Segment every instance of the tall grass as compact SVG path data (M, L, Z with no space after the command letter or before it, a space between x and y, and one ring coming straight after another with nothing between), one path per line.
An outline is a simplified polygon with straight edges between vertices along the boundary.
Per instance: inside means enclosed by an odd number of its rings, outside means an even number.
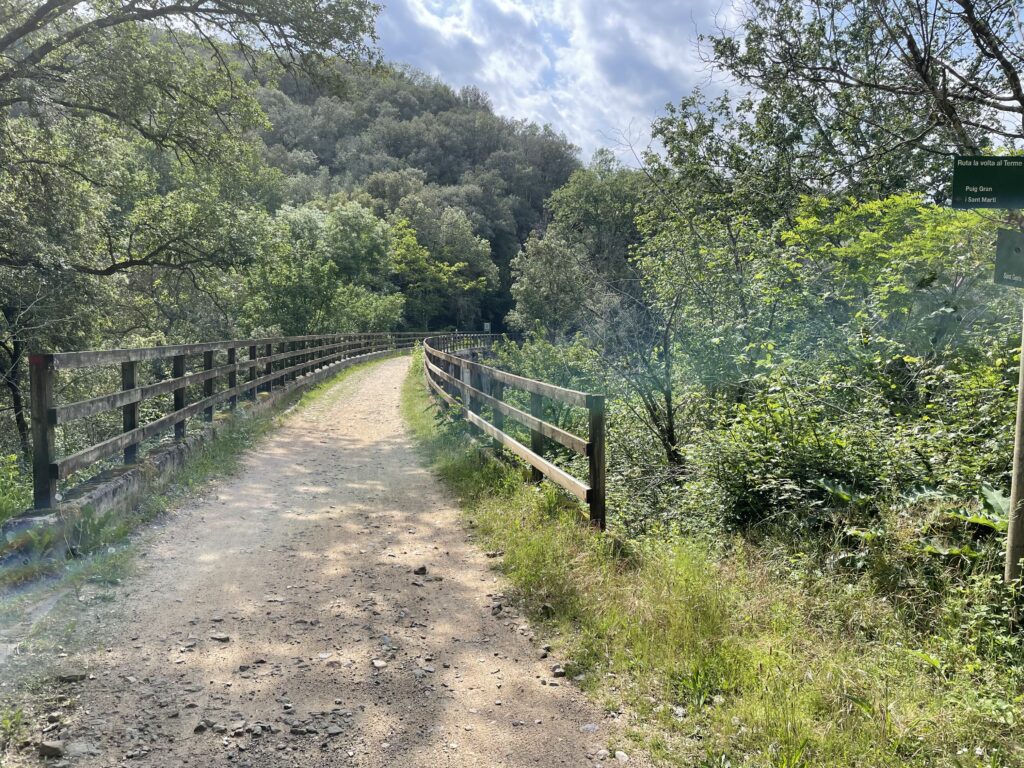
M426 459L462 502L467 522L481 546L504 553L499 565L512 583L525 610L571 661L568 673L610 710L628 709L632 737L662 764L685 766L1008 766L1023 765L1018 696L990 680L986 691L972 674L954 675L941 668L897 618L887 600L864 586L837 584L811 574L799 582L768 553L735 541L729 555L716 555L700 544L678 538L627 540L595 534L580 524L581 508L552 488L530 486L524 468L494 456L490 449L468 440L465 425L447 420L428 399L419 366L414 364L403 390L403 411Z

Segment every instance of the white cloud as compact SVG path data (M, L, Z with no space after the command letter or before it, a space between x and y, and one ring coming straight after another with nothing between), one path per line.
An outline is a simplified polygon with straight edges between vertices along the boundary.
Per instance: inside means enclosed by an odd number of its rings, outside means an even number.
M631 159L621 142L624 135L645 147L651 122L669 102L675 102L708 77L695 48L698 30L710 29L714 7L701 0L685 5L675 0L411 0L389 0L378 21L382 49L390 60L408 63L457 87L471 83L488 92L498 113L552 125L581 147L585 158L602 145L620 150L623 160Z

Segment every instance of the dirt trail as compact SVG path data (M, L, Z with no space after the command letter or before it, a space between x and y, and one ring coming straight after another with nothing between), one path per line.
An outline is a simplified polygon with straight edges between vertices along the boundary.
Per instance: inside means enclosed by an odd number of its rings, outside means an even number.
M572 685L552 676L553 659L542 659L523 620L501 605L503 584L461 526L456 505L418 460L399 414L399 388L410 361L400 357L360 371L296 413L245 459L242 471L173 515L145 545L141 571L124 585L104 622L108 647L67 659L67 668L91 675L67 688L77 702L66 723L45 737L63 740L64 760L72 766L542 766L615 764L625 757L599 753L614 737L614 723L592 707Z

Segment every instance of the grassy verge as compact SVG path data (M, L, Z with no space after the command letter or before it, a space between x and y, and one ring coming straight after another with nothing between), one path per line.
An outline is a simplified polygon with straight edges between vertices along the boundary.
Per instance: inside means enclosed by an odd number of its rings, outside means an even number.
M548 632L573 665L569 671L607 710L629 710L631 737L664 766L810 766L1016 766L1024 764L1019 699L1013 704L1011 691L985 690L976 676L951 674L918 648L885 599L865 590L812 577L795 583L770 556L739 543L725 560L694 541L653 539L622 541L590 533L579 521L579 508L551 488L527 486L524 471L466 440L465 426L445 420L427 397L419 366L414 365L403 389L403 411L427 461L458 497L481 546L505 552L500 565L516 589L526 612Z

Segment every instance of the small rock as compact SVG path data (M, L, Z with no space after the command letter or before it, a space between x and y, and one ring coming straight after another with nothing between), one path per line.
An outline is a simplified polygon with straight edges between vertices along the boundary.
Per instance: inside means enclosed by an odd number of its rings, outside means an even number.
M65 756L68 758L79 758L89 756L98 756L100 753L96 746L88 742L81 740L77 740L66 743L65 750Z
M596 733L598 730L598 725L593 723L587 723L579 728L580 732L587 733Z
M345 730L336 725L332 725L327 728L326 732L327 736L331 737L335 737L341 735Z
M380 659L372 659L372 665L374 668L379 670L385 668L387 665L387 661Z
M214 633L210 635L210 639L217 642L226 643L231 639L227 634L219 633Z
M629 760L628 754L620 750L615 752L615 760L621 764L627 763Z
M64 743L61 741L44 741L39 743L38 748L38 752L41 757L48 758L55 758L64 756Z
M413 573L416 575L427 575L428 570L426 565L421 565L414 569Z
M556 678L561 678L566 676L566 672L564 668L560 665L555 664L552 668L552 676Z
M81 672L73 672L69 673L66 673L59 675L58 680L64 683L69 683L80 682L86 680L88 674Z

